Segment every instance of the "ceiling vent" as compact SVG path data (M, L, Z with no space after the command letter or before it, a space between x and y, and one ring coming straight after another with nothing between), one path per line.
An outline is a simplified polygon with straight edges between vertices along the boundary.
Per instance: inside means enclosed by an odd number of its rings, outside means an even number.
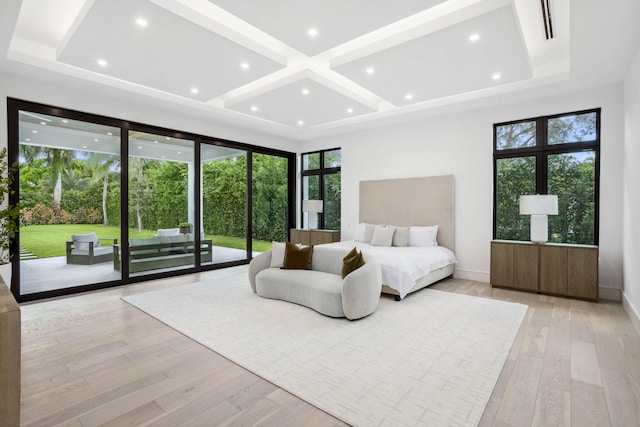
M541 4L543 23L544 21L545 36L547 40L551 39L554 37L552 21L550 5L550 0L540 0Z

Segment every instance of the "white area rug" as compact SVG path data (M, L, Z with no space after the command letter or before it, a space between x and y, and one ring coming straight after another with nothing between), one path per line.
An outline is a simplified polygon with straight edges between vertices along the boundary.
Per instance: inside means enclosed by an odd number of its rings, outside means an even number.
M271 382L344 421L355 426L404 426L417 425L440 426L474 426L478 423L497 380L527 308L523 305L425 289L399 302L383 297L376 312L366 318L355 321L325 317L307 308L281 301L265 299L252 293L245 273L203 282L125 297L123 299L175 329Z

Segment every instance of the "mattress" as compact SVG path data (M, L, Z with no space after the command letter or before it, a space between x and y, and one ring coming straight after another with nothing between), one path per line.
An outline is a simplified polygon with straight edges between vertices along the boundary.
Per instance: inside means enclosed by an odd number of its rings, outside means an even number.
M432 272L457 263L456 258L452 251L442 246L420 247L382 247L356 241L343 241L324 245L337 247L348 251L355 247L365 254L365 258L374 257L381 267L382 279L383 284L396 291L402 299L416 286L416 281Z

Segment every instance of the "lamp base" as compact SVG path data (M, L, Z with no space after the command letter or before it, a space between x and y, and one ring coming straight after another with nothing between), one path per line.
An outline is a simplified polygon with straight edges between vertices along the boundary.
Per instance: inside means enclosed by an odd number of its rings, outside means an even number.
M532 242L539 243L546 243L548 240L548 215L531 215L531 219L530 238Z

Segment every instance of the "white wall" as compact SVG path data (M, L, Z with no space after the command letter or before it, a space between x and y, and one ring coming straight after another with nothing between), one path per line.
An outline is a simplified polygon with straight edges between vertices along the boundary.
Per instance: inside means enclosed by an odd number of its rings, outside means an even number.
M358 218L358 184L361 180L454 174L455 178L456 196L456 254L459 260L456 276L489 281L490 245L492 234L493 192L492 133L493 123L599 107L602 107L600 201L600 276L601 296L618 299L622 281L622 196L623 98L622 83L502 106L482 109L388 126L304 143L303 151L342 146L342 231L344 239L352 238Z
M212 114L195 109L173 105L156 99L131 94L125 91L89 82L83 81L41 70L29 72L29 68L25 66L25 73L21 76L0 71L0 143L0 147L7 147L7 129L6 98L9 97L126 120L187 132L277 149L296 152L299 146L298 142L246 129L240 125L236 127L221 123L212 118Z
M638 187L640 180L640 129L640 49L638 49L624 83L625 144L623 198L624 196L623 221L624 236L623 238L624 256L623 262L624 268L623 303L639 334L640 334L640 207L640 191Z

